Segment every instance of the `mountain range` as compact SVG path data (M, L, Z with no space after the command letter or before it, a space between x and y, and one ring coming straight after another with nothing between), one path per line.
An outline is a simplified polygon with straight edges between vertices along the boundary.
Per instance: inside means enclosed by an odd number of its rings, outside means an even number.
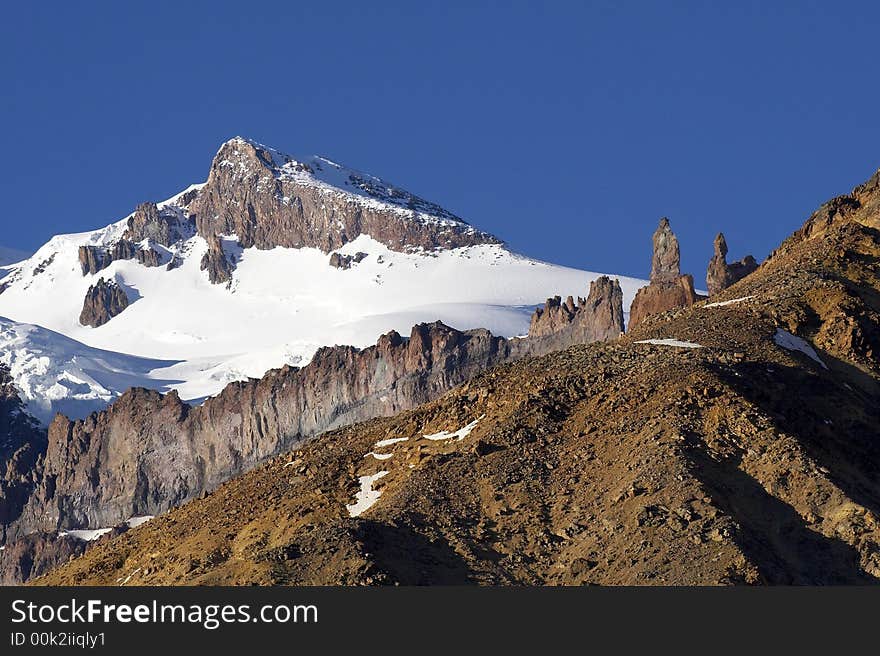
M320 347L344 344L365 348L390 329L405 333L416 323L438 320L458 329L486 328L506 338L526 334L533 309L554 294L581 296L600 274L547 264L509 251L498 238L474 228L452 213L379 178L346 168L324 157L295 158L241 137L223 143L211 164L206 183L193 184L167 201L141 203L130 216L90 232L57 236L10 270L0 284L0 361L8 366L31 413L47 424L58 410L77 419L105 406L131 386L178 392L183 399L196 402L220 392L229 382L260 377L273 367L306 365ZM619 276L625 308L644 281Z
M0 281L3 347L0 356L0 581L52 584L634 584L875 583L880 581L880 367L880 170L865 183L823 205L761 265L751 257L728 263L725 236L718 234L705 276L709 299L680 268L679 243L665 217L650 240L650 281L569 270L509 252L500 241L432 202L321 157L297 158L239 137L222 145L206 180L162 203L143 203L128 217L96 232L56 237Z

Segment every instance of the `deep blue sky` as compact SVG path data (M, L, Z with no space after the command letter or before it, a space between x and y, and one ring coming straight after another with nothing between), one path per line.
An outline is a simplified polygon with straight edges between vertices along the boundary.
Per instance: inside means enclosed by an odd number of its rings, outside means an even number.
M54 233L93 229L128 214L139 201L165 198L191 182L203 180L219 143L239 133L293 153L319 153L381 176L445 206L532 256L583 268L644 276L649 270L650 236L660 216L668 215L682 243L684 268L703 278L715 232L724 230L735 258L749 251L762 258L821 202L862 182L880 165L880 73L877 50L880 2L745 2L399 3L385 2L5 3L0 26L0 113L5 153L0 159L3 223L0 244L33 250Z

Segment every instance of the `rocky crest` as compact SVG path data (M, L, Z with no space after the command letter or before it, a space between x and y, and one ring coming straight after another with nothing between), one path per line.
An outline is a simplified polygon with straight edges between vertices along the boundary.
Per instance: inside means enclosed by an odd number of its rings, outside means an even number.
M660 221L659 225L652 238L653 248L650 284L638 290L630 308L629 329L636 327L648 316L681 307L690 306L699 298L694 289L693 278L690 274L681 275L680 270L680 253L678 241L670 227L668 219L664 217Z
M129 301L126 293L115 281L100 278L97 283L91 286L87 292L84 300L83 307L79 320L81 325L96 328L106 323L119 314L128 307Z
M723 233L719 233L714 240L714 254L709 264L706 277L707 287L710 297L715 295L756 270L759 266L753 256L747 255L741 260L728 264L726 258L728 247Z
M328 160L314 157L309 163L298 162L278 152L236 137L222 146L213 161L207 182L188 208L195 217L198 233L207 239L216 234L236 235L243 248L269 249L279 246L291 248L314 247L328 253L339 248L362 234L367 234L394 250L449 248L499 242L496 238L475 229L457 217L435 205L377 179L344 170ZM341 183L346 191L322 181L323 174L347 176Z
M548 299L543 308L538 308L532 316L528 336L531 342L540 342L546 350L553 350L553 345L558 349L573 344L610 340L624 332L623 295L618 281L603 275L591 283L590 292L586 299L578 297L577 304L570 295L563 303L559 296Z

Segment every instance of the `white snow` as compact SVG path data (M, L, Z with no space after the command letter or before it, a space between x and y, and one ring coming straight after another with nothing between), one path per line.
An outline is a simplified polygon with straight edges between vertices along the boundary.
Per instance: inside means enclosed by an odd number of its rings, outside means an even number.
M810 344L803 339L780 328L777 328L774 338L774 342L782 348L791 351L798 351L806 355L818 363L827 370L827 367Z
M709 303L702 307L709 308L722 307L731 305L735 304L754 298L754 296L746 296L724 301Z
M365 458L371 456L378 460L385 460L390 459L393 455L393 453L388 453L384 454L372 452L370 452L364 456Z
M402 437L398 438L391 438L379 441L375 443L374 448L382 448L397 443L406 441L410 438L407 437Z
M143 516L134 516L126 520L126 525L127 524L129 528L133 529L155 518L153 515L145 515Z
M355 503L346 506L351 517L357 517L374 505L378 501L381 496L381 491L373 490L372 487L374 483L388 474L388 471L381 471L375 474L363 476L359 477L360 489L356 496Z
M88 542L96 540L113 529L111 528L101 528L99 529L89 529L73 530L59 531L58 535L61 537L65 536L69 536L79 540Z
M696 343L674 339L670 339L650 339L637 341L636 343L657 345L696 349L699 348L703 348L703 346Z
M413 324L439 320L457 329L486 328L504 337L526 334L533 309L553 295L587 296L590 282L600 274L545 263L512 253L500 245L484 245L432 252L397 252L364 234L337 250L342 254L368 253L367 258L346 271L329 266L330 255L313 248L238 249L234 234L223 237L238 261L230 285L212 285L199 265L208 245L200 236L189 236L168 248L166 256L180 259L178 268L144 267L135 260L117 261L97 274L82 276L77 250L81 245L108 246L120 239L127 227L127 217L96 231L55 236L26 260L5 269L7 288L0 296L0 316L7 317L0 340L0 357L14 364L14 377L43 422L59 411L79 417L105 405L129 387L136 385L164 391L175 388L184 400L200 400L218 393L230 382L263 376L267 370L287 365L305 366L319 347L343 343L364 348L392 329L408 337ZM306 159L313 173L296 166L296 161L273 150L278 176L309 177L310 184L327 185L362 202L389 205L419 220L459 223L458 219L441 208L417 199L418 213L406 207L406 193L377 178L342 167L324 158ZM101 277L117 280L132 300L128 308L99 329L81 326L78 321L86 291ZM626 311L642 280L620 277ZM159 204L182 215L186 209L176 205L193 186Z
M451 433L445 430L432 434L422 436L426 439L431 440L445 440L452 439L463 440L469 435L483 417L483 416L471 422L457 431Z

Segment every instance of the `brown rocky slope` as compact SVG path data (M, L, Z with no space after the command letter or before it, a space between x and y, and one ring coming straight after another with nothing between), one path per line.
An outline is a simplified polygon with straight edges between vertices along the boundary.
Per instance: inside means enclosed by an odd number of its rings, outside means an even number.
M433 402L401 414L330 432L143 526L95 548L36 582L43 584L459 584L720 584L743 583L843 584L880 582L880 231L880 215L828 224L818 237L793 240L749 276L707 302L649 317L630 334L610 343L585 345L495 368ZM349 512L364 477L388 472L371 484L381 495L373 506L354 518ZM702 348L642 343L646 339L685 341Z

